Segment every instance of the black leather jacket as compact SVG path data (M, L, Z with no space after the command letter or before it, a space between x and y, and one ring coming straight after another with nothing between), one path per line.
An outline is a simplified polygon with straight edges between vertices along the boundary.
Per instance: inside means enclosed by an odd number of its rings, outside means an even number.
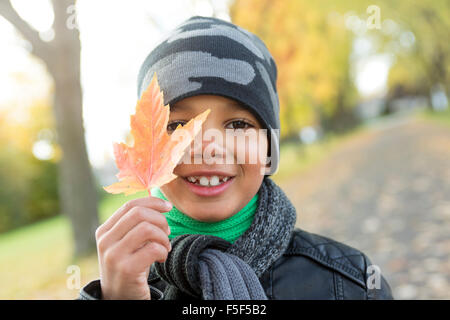
M368 257L358 250L328 238L296 228L293 232L288 248L285 253L259 278L269 300L295 300L306 299L310 300L373 299L393 299L390 287L383 276L379 273L379 268L373 267ZM151 292L151 298L155 300L163 300L166 283L157 276L152 265L148 280ZM78 299L101 299L100 280L94 280L83 288Z

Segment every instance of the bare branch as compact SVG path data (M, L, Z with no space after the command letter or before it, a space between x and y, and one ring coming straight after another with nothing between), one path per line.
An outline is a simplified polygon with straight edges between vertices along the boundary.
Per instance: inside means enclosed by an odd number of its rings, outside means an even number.
M0 0L0 15L2 16L12 24L21 33L23 37L31 43L33 47L33 53L45 61L48 61L49 55L48 44L42 41L39 36L39 33L35 30L25 21L21 18L12 6L9 0Z

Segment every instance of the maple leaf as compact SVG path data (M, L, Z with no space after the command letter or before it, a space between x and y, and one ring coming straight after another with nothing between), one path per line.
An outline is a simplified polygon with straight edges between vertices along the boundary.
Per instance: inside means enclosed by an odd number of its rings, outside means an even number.
M209 113L210 109L198 115L183 126L180 123L170 136L167 132L167 127L170 110L169 105L164 105L163 94L160 90L155 73L151 82L138 102L136 108L136 113L130 117L131 134L134 140L134 146L129 146L123 143L114 143L114 155L119 172L116 176L120 181L104 188L107 192L115 194L122 193L129 195L146 189L150 194L150 189L154 187L160 187L178 177L172 172L184 154L185 150L200 131L202 125Z

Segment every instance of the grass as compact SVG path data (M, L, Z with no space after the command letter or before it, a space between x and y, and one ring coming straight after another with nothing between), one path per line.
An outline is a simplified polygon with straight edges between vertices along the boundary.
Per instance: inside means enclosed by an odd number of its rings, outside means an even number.
M450 126L450 108L445 109L447 110L439 111L433 111L427 108L427 109L419 113L418 116L419 118L437 123L446 126Z
M98 276L97 259L95 255L76 261L72 260L73 249L72 236L69 221L65 216L58 216L0 235L0 299L71 299L77 296L79 290L71 290L67 288L66 281L71 274L66 273L68 266L75 264L81 267L81 286ZM145 196L145 193L140 193L133 196L107 195L100 203L99 208L100 218L102 222L124 203L130 199Z
M66 284L72 274L67 273L68 267L75 264L80 267L81 286L98 277L97 255L93 255L77 261L72 261L73 246L70 225L68 219L64 216L58 216L53 218L0 235L0 299L75 299L78 295L79 289L70 289ZM277 183L290 178L309 168L323 159L342 142L364 130L363 125L347 134L338 136L329 135L319 143L308 145L300 145L295 143L282 144L280 168L273 178ZM129 197L107 194L99 204L100 221L103 222L125 202L134 198L144 197L148 194L144 192Z

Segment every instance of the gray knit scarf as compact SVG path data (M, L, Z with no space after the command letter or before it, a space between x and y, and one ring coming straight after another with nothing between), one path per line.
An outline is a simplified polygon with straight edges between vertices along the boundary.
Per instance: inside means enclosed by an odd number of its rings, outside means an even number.
M252 224L233 244L221 238L214 236L194 234L190 235L186 234L171 239L172 249L164 263L155 262L154 266L157 275L167 283L164 295L166 300L187 299L220 300L263 300L267 298L259 280L262 275L285 251L289 243L296 220L296 210L284 193L271 179L266 176L259 190L259 201Z

